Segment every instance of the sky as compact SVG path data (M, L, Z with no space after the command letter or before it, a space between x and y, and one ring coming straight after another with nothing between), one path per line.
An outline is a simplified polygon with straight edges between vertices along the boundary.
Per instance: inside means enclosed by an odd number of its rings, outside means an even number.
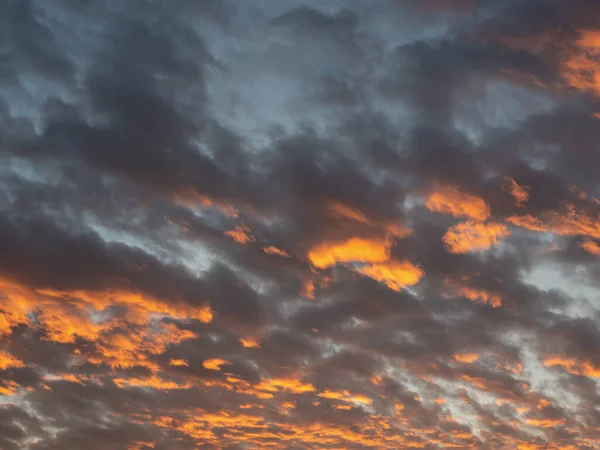
M1 0L0 11L0 450L384 449L600 450L600 150L600 1L593 0Z

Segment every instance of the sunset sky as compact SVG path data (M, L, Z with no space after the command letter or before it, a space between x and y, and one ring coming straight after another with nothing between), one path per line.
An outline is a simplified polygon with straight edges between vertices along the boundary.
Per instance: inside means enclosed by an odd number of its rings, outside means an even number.
M600 0L0 0L0 450L417 449L600 450Z

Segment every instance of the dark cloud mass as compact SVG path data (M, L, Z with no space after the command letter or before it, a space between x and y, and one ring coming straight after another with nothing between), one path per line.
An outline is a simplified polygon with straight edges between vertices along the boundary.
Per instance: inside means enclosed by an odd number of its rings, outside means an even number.
M549 450L600 449L600 331L600 185L597 178L600 119L600 3L595 0L368 0L213 1L3 0L0 5L0 450L383 449L423 448Z

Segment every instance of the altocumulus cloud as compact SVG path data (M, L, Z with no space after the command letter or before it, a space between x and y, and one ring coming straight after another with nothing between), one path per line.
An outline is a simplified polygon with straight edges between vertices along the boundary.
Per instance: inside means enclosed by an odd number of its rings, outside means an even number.
M86 449L145 450L238 449L600 449L599 381L600 168L600 3L595 0L341 0L319 1L165 0L116 2L108 0L3 0L0 5L0 446L4 450Z

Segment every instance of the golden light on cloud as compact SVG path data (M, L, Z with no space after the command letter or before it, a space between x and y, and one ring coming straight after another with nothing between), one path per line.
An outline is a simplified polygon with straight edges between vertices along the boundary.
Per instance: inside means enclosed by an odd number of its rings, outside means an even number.
M472 221L468 221L459 223L449 228L444 235L442 239L447 250L451 253L459 254L477 251L481 251L498 246L499 239L510 235L509 229L503 224L492 222L485 223Z
M502 302L501 296L483 289L479 289L469 285L466 280L460 280L454 281L448 278L444 279L444 284L449 290L441 295L446 298L452 298L457 296L461 296L468 299L473 302L478 303L484 303L496 308L501 306Z
M10 368L19 368L24 367L24 363L22 361L6 352L0 350L0 370L6 370Z
M512 224L535 232L551 233L564 236L583 236L596 239L600 239L600 215L579 208L572 204L566 204L563 211L548 211L544 213L539 217L534 217L530 215L508 217L507 221Z
M455 361L467 364L472 364L477 361L480 357L481 356L477 353L467 353L463 354L456 354L452 356Z
M219 371L221 370L221 366L227 364L231 364L227 361L222 359L216 358L215 359L211 359L203 361L203 367L209 370Z
M300 394L310 392L315 392L316 388L312 384L303 382L295 378L271 378L261 381L256 387L256 389L268 392L288 391L294 393Z
M600 368L588 361L581 361L571 358L559 356L554 356L544 359L543 364L549 368L557 366L564 368L568 372L577 375L581 375L594 378L600 378Z
M178 367L177 366L181 367L182 366L189 367L189 363L186 360L182 359L171 359L169 363L169 365Z
M484 221L488 219L490 215L490 208L484 200L477 196L466 194L451 186L436 186L434 191L428 197L425 204L430 211L451 215L454 217L462 217L477 221Z
M306 278L302 283L302 287L301 289L300 296L305 298L307 299L314 300L315 298L315 285L314 280L310 278Z
M519 185L515 180L509 177L505 177L504 182L501 186L502 189L510 194L514 199L517 205L518 206L523 207L527 202L529 198L530 193L529 192L531 187Z
M577 42L577 48L563 61L562 76L568 85L579 90L591 92L596 95L600 95L600 63L599 59L600 53L600 47L598 43L599 30L579 30L580 37Z
M250 337L247 338L242 338L241 337L240 342L244 348L260 348L260 346L258 340L254 338Z
M512 216L507 218L507 221L513 225L524 228L531 231L540 232L550 232L546 226L543 221L537 218L530 215L525 215L523 216Z
M596 242L590 239L585 240L579 244L584 250L591 254L598 256L600 256L600 245Z
M356 272L369 277L389 287L389 288L399 292L405 287L414 285L418 283L424 274L423 270L419 267L407 261L392 261L394 260L381 263L367 265L357 268Z
M319 397L347 402L352 402L367 405L373 404L371 399L363 395L359 395L353 394L346 390L340 391L336 391L326 390L316 395Z
M249 234L251 229L245 225L241 225L232 230L226 231L225 234L241 245L245 245L256 240L253 236Z
M116 378L112 380L119 388L138 387L150 388L161 391L164 390L188 389L192 386L188 383L184 384L180 384L170 380L166 380L154 375L146 378Z
M286 251L273 246L269 246L264 248L263 249L263 250L266 254L275 255L288 258L292 256Z
M368 263L380 263L389 260L390 256L390 242L385 239L369 239L356 237L347 240L336 242L326 242L318 245L309 250L308 257L311 263L315 268L324 269L335 265L338 263L363 262Z

